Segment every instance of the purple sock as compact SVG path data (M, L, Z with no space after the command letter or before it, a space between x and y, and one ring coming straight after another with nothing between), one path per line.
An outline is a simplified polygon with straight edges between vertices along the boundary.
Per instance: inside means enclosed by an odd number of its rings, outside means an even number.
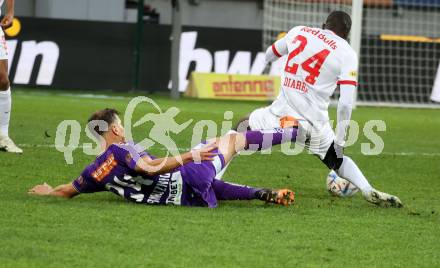
M279 144L284 143L289 141L294 142L296 141L297 132L297 128L286 128L284 129L276 129L268 131L248 131L245 133L246 137L246 145L245 149L256 150L263 150Z
M229 183L218 179L214 179L212 186L214 190L216 196L218 200L249 200L256 199L256 192L260 189L253 188L251 187L234 184Z

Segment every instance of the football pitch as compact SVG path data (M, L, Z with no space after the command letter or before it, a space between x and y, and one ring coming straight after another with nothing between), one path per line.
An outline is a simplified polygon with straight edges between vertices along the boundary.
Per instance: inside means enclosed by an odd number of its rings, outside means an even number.
M36 184L46 182L53 185L66 183L76 178L93 157L85 155L80 147L73 152L73 165L66 164L62 153L53 148L58 124L65 119L79 120L82 127L80 146L85 142L91 143L84 132L86 120L93 111L111 106L123 112L132 96L111 94L110 98L72 95L62 91L39 91L21 89L13 92L13 108L10 135L25 150L23 155L0 154L0 267L268 267L411 267L440 267L440 110L360 107L353 112L353 117L362 127L368 119L383 120L386 124L386 132L376 132L384 141L385 146L382 154L371 156L361 154L361 143L369 141L363 134L356 144L346 149L346 153L355 160L375 188L400 197L406 207L402 209L380 208L364 201L359 192L352 198L338 198L328 195L325 181L328 171L315 157L305 153L295 156L285 156L276 146L270 155L257 154L236 157L223 178L228 181L255 186L276 188L285 187L292 188L296 193L296 203L290 207L267 205L258 201L238 201L222 202L217 209L136 205L127 202L114 194L106 193L79 196L70 200L29 196L26 191ZM163 110L175 105L181 112L176 118L176 122L211 120L221 124L225 111L234 111L234 121L265 103L183 99L177 102L162 96L152 95ZM190 147L193 123L188 129L173 138L182 149ZM148 125L133 129L136 140L148 136ZM164 149L156 145L151 152L158 156L164 156ZM144 105L136 110L137 115L153 110ZM330 112L335 119L335 108Z

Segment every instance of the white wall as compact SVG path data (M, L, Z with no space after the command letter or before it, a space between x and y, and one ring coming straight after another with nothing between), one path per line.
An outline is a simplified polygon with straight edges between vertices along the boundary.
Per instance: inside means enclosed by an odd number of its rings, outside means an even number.
M220 27L250 29L261 29L263 24L263 11L259 5L259 1L253 0L244 1L230 0L200 0L200 4L196 6L189 4L189 0L181 0L182 6L182 25ZM145 0L145 3L150 5L160 13L160 24L171 24L171 0Z
M16 0L16 16L35 16L39 17L107 21L132 22L136 21L136 10L125 11L125 0ZM183 6L182 17L183 24L189 26L203 26L250 29L262 29L263 23L263 11L261 7L262 0L199 0L200 4L196 6L190 4L188 0L180 0ZM395 34L424 35L435 37L440 36L440 12L427 12L412 10L403 10L399 12L399 16L394 16L390 9L376 9L364 7L364 34L378 34L382 33ZM160 24L171 24L171 0L145 0L145 3L155 8L160 14ZM303 16L292 17L292 22L300 20L302 24L308 24L311 16L307 15ZM322 14L323 19L327 15L327 11ZM297 9L299 15L303 13Z
M182 15L182 20L184 25L252 29L261 29L263 22L263 12L261 8L262 0L199 0L200 4L196 6L190 4L188 0L180 0L183 8ZM48 18L54 18L107 21L134 21L137 16L133 15L127 17L125 7L125 0L16 0L16 12L17 16L32 16ZM171 24L171 0L145 0L145 3L155 8L160 14L160 24Z
M37 0L19 0L15 1L15 12L16 16L34 16L35 14L35 1ZM3 9L5 8L6 4L2 5L4 6Z
M125 0L36 0L35 13L36 17L54 18L87 20L108 21L124 21Z

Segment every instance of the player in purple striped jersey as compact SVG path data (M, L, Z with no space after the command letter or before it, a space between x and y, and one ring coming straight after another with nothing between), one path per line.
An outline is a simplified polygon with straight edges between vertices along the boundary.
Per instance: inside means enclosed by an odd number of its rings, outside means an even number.
M116 110L112 109L106 109L95 112L88 121L98 121L106 123L107 131L100 131L97 125L91 131L102 138L104 152L98 156L95 161L86 168L77 179L70 183L58 186L54 188L47 184L38 185L29 190L29 194L57 196L71 198L82 193L91 193L103 191L110 191L130 201L147 204L169 204L189 206L201 206L216 207L219 200L248 200L257 199L272 203L288 205L294 201L294 193L289 189L275 190L263 189L233 184L217 179L216 176L234 156L237 152L247 149L259 150L286 141L294 141L296 137L296 129L278 130L271 133L265 133L258 131L251 131L244 133L232 133L219 138L212 139L205 144L200 145L191 151L176 157L156 158L140 149L132 142L126 140L123 126ZM271 135L272 139L268 139L265 135Z

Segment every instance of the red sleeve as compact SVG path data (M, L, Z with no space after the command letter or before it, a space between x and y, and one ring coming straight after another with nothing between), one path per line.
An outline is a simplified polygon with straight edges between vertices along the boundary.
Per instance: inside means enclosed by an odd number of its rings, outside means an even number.
M349 85L356 86L358 85L357 81L358 77L358 60L357 55L354 51L350 50L344 55L343 64L342 64L340 73L338 76L338 80L337 84L340 85Z
M272 50L276 57L277 56L279 58L283 56L277 51L275 44L272 44Z
M357 86L357 82L353 80L340 80L336 83L339 85L350 85Z

